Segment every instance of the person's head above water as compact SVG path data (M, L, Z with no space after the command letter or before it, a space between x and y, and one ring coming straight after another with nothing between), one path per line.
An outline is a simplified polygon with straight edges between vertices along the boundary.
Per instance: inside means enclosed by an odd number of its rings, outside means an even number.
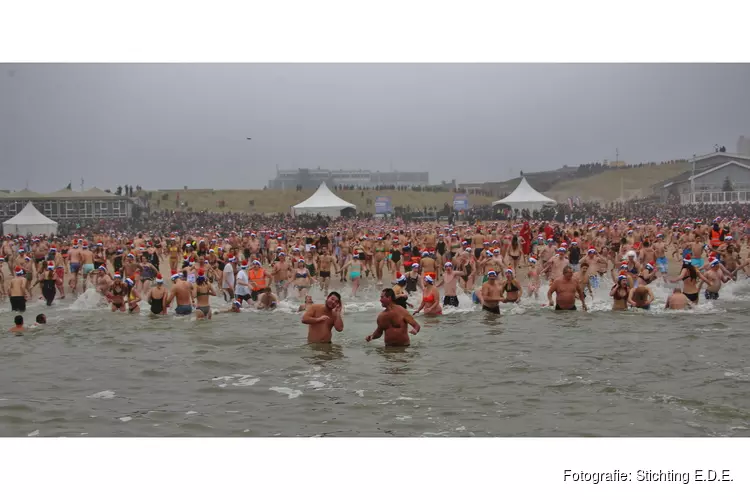
M46 324L46 318L45 314L38 314L36 317L36 323L39 324Z

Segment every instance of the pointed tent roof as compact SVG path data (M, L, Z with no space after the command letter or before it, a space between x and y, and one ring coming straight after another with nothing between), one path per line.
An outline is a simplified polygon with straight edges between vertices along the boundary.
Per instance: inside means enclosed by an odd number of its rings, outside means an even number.
M356 206L342 199L333 193L328 187L323 181L315 193L307 199L293 207L295 209L308 209L331 208L336 208L340 209L349 208L356 208Z
M558 203L554 200L545 196L537 191L527 182L525 177L522 177L520 183L512 193L503 199L493 202L492 206L500 204L523 203L548 203L554 204Z
M32 202L28 202L25 207L12 218L4 222L8 224L21 225L56 224L56 222L42 214L33 204Z

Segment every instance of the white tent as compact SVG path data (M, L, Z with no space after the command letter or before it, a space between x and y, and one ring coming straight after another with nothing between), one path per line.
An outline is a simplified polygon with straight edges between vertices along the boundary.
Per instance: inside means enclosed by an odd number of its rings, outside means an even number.
M544 206L558 204L555 200L549 198L540 193L530 186L524 176L520 183L512 193L503 199L493 202L492 206L503 204L510 206L511 209L520 211L525 209L531 212L537 210L541 210Z
M3 223L3 231L6 235L10 234L23 235L30 233L34 235L38 235L43 234L48 235L57 233L58 223L50 219L39 212L30 201L17 215Z
M341 216L341 211L347 208L356 209L356 206L340 198L330 191L325 182L322 182L316 192L306 200L292 207L292 211L293 215L308 214L318 214L326 216L335 217Z

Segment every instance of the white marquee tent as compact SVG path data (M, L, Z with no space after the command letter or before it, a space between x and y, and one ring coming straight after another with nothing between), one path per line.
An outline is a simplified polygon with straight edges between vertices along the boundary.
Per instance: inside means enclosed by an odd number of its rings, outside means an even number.
M38 235L43 234L48 235L57 233L58 223L50 219L38 211L30 201L17 215L3 223L3 231L6 235L10 234L23 235L30 233L34 235Z
M340 198L330 191L325 182L322 182L316 192L306 200L292 207L292 214L296 216L302 214L318 214L326 216L335 217L341 216L341 210L349 208L356 209L356 206Z
M531 212L536 210L540 210L545 206L557 204L556 201L543 195L530 186L524 176L520 183L512 193L503 199L493 202L492 206L504 204L510 206L511 209L520 211L525 209Z

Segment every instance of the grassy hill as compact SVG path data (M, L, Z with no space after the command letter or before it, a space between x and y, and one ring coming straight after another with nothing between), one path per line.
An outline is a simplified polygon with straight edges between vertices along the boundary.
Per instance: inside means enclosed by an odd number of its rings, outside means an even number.
M611 170L585 178L561 181L548 190L544 194L558 201L565 201L569 197L579 197L585 201L613 201L619 199L622 193L625 199L654 195L653 186L670 178L681 174L690 170L691 164L687 162L670 164L652 165L638 168Z
M194 190L181 190L152 191L150 202L152 209L175 209L175 202L179 192L180 202L185 202L194 211L206 210L220 212L243 212L266 213L289 212L292 206L306 199L313 194L315 190L305 190L301 192L272 190ZM449 192L383 191L374 191L335 191L336 195L347 201L356 205L359 211L375 213L374 201L377 196L392 196L392 206L409 206L413 208L434 207L442 208L445 202L452 204L454 194ZM470 205L484 205L495 201L492 197L469 195ZM225 207L217 206L219 201L225 201ZM164 194L168 196L168 200L160 200ZM250 205L250 200L254 201L254 206Z

